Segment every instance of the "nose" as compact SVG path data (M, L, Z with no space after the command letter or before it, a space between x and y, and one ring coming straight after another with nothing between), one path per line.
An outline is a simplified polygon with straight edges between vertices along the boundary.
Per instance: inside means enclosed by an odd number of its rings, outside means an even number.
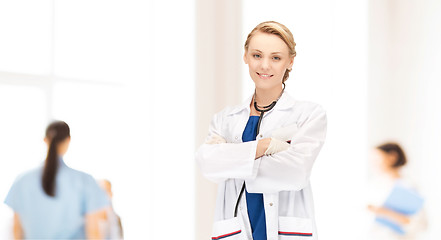
M266 58L263 58L261 61L261 66L262 70L268 70L270 67L270 60Z

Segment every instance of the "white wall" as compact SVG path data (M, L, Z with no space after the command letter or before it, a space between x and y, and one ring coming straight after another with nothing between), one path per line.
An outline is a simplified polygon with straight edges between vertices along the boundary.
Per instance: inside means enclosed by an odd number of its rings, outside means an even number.
M407 154L409 162L406 172L414 178L419 185L422 193L426 198L426 206L429 219L429 229L424 239L439 239L441 232L439 225L441 221L441 208L439 204L441 197L438 184L441 180L438 171L441 167L439 150L441 130L440 124L441 120L441 98L439 92L441 88L441 72L439 65L441 58L441 14L441 1L422 1L410 0L406 1L390 0L386 1L376 0L369 2L369 35L369 110L368 119L369 127L368 142L371 147L388 140L397 141L402 144Z
M195 167L193 157L194 149L202 142L213 114L225 106L237 103L252 93L253 87L242 59L244 39L251 29L261 21L274 20L282 22L292 30L297 44L297 57L286 89L297 98L314 101L323 105L328 111L328 138L313 171L312 180L320 239L350 239L364 231L364 185L366 178L368 149L386 139L400 141L406 149L411 162L408 171L418 177L425 196L431 225L426 239L437 239L441 234L436 222L441 222L441 194L437 185L441 180L436 170L441 168L438 138L441 134L441 98L439 94L441 71L438 66L441 61L441 3L437 1L364 0L272 1L253 0L204 1L54 1L13 0L0 2L0 108L2 115L0 122L0 200L4 199L9 186L18 173L39 163L44 152L41 140L45 125L52 118L61 118L71 123L73 140L67 161L73 166L112 180L115 193L115 205L123 220L127 238L136 238L159 239L172 227L187 239L206 239L210 236L216 186L201 177ZM0 238L8 238L11 211L3 204L0 208ZM360 222L341 235L341 226L349 221ZM167 146L179 142L178 150L171 152ZM165 210L176 214L171 218L163 214ZM91 135L98 139L95 143L89 139Z
M196 60L197 72L195 90L196 88L196 109L195 122L196 126L195 137L196 147L203 143L208 132L208 127L214 114L219 111L227 105L236 104L241 101L241 91L242 87L241 76L241 49L240 45L241 37L241 18L242 14L241 9L241 1L233 0L199 0L197 3L197 11ZM196 225L196 238L201 240L210 239L214 215L215 201L217 185L203 178L198 169L196 171L196 199L195 203Z
M68 165L87 172L98 178L108 178L113 184L115 210L121 216L126 239L160 239L171 230L190 239L194 239L194 212L195 190L194 144L193 140L195 104L194 100L195 70L195 1L82 0L74 1L57 0L41 1L25 0L0 2L0 177L0 201L3 201L13 181L18 174L41 163L45 156L45 147L42 141L45 127L52 118L64 120L71 126L72 142L65 159ZM0 204L0 239L10 239L12 211L5 205Z

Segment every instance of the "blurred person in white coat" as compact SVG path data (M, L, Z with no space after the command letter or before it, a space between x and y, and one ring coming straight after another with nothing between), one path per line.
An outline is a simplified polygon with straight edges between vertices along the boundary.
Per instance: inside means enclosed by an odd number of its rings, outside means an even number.
M424 204L415 214L405 214L390 207L385 206L385 202L389 197L394 188L398 186L420 197L418 191L418 186L415 180L407 174L403 174L403 169L407 163L407 159L404 151L399 144L391 142L378 145L374 152L374 165L376 172L375 176L369 184L368 192L369 196L368 211L372 213L371 217L385 219L387 224L372 219L372 224L369 229L368 240L410 240L423 239L421 235L427 227L427 219L424 208ZM413 201L410 199L405 200L405 195L401 197L401 205L406 206L406 201Z
M121 219L116 213L113 207L113 196L112 185L110 181L106 179L101 179L103 180L98 181L100 186L107 194L110 200L110 204L105 210L100 217L100 221L99 223L102 234L104 239L108 239L117 240L123 239L123 230L122 226Z
M270 21L259 24L249 34L245 43L244 61L248 65L251 78L255 85L255 92L242 104L224 109L213 117L205 143L197 150L196 159L204 176L219 184L212 239L255 239L317 239L312 193L309 180L313 165L325 140L327 120L325 110L316 103L296 100L284 91L285 83L289 76L296 55L294 38L289 29L280 23Z

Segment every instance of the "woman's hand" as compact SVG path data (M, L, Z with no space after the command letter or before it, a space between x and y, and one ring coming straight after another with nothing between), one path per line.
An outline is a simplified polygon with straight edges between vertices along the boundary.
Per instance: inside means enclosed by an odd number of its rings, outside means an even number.
M104 208L90 213L85 214L85 225L86 235L87 239L102 239L105 237L101 235L104 233L102 233L99 226L99 222L103 219L103 215L107 217L106 211Z
M283 151L287 150L290 146L290 144L289 143L272 137L269 145L267 149L264 154L266 155L270 155Z
M271 142L271 138L266 138L258 140L257 148L256 153L255 159L262 157L265 153L269 146Z
M20 219L18 214L15 211L14 215L13 230L14 239L22 239L24 238L24 234Z
M222 137L216 134L213 134L210 139L209 139L204 143L207 144L217 144L226 143L226 140Z
M368 210L369 210L378 216L382 216L399 223L402 224L408 224L410 221L409 217L405 215L395 211L388 209L388 208L370 205L368 205Z
M264 155L270 155L283 151L287 150L290 146L289 142L282 141L275 138L265 138L258 141L257 149L256 154L256 159L263 156Z

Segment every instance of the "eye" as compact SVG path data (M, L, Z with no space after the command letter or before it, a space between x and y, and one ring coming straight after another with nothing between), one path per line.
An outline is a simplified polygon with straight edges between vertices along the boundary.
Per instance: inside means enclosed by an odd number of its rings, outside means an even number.
M258 54L253 54L253 57L256 58L260 58L262 57Z
M281 58L277 56L273 57L273 59L277 61L280 60L281 60Z

